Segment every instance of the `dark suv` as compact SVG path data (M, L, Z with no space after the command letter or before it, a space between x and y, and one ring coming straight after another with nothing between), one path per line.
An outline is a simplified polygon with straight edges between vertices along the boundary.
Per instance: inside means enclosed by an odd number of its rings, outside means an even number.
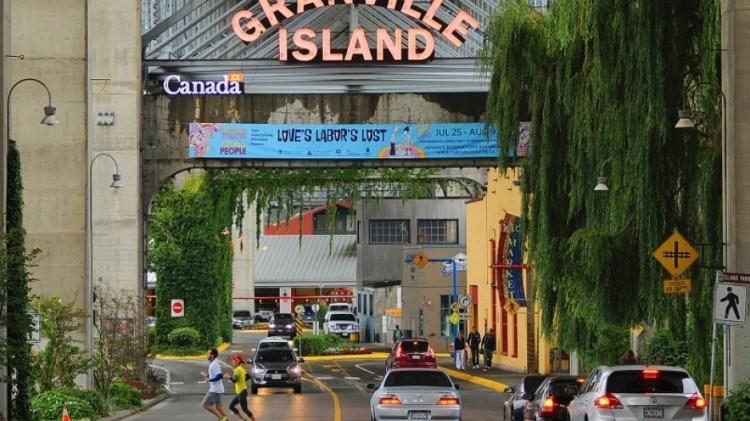
M503 420L508 421L523 421L524 414L522 414L533 397L533 394L536 390L547 377L546 375L536 374L529 374L520 379L515 387L508 387L503 391L510 394L508 398L504 403L504 407Z
M268 336L283 336L292 339L296 336L295 318L293 314L289 313L274 313L272 317L269 320L267 328Z
M292 387L295 393L301 393L301 382L302 370L300 364L304 362L304 358L298 358L291 348L268 347L268 348L258 348L253 357L251 372L250 388L251 394L257 394L260 387Z
M577 393L584 381L585 377L569 375L552 375L547 378L538 388L533 394L532 400L528 403L524 412L524 420L548 420L567 421L568 414L567 407Z
M386 371L393 368L414 367L425 367L436 368L437 366L435 353L426 339L420 338L414 339L402 339L395 344L386 360L385 365Z

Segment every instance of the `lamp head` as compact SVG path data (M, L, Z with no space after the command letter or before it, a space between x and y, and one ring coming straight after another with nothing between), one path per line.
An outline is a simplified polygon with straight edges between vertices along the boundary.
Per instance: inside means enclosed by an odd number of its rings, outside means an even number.
M114 173L113 176L113 181L110 187L117 189L118 189L124 186L124 185L121 180L121 175L118 173Z
M674 128L694 128L695 125L692 119L692 113L690 109L682 109L678 111L678 115L679 119Z
M594 191L609 191L608 184L607 186L608 181L608 177L600 176L599 176L597 180L597 183L594 189Z
M41 124L52 125L60 124L56 116L56 107L49 105L44 107L45 117L42 119Z

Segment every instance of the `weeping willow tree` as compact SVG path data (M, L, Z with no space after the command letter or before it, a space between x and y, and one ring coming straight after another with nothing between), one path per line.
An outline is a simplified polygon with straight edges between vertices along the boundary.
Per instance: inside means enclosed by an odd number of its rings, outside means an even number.
M522 161L523 210L529 261L533 267L544 335L555 339L565 348L582 352L590 350L604 333L639 326L668 329L674 337L691 344L687 366L701 381L708 378L713 267L721 264L721 118L719 80L719 3L713 0L659 1L610 0L556 0L546 11L534 10L524 1L509 1L493 16L480 62L491 78L487 107L488 124L499 124L501 139L518 139L519 121L532 121L530 155ZM663 294L661 281L669 277L651 254L676 229L693 245L699 245L700 259L687 273L692 280L691 294ZM674 129L678 110L688 105L704 110L700 132ZM609 193L593 191L597 175L609 176ZM501 155L499 165L505 168L513 163Z

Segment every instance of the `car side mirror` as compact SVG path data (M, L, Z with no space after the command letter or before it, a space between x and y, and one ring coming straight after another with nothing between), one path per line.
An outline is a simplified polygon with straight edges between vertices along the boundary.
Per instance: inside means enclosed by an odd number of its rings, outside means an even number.
M461 384L454 384L455 389L461 389Z
M373 390L377 389L377 385L373 383L368 383L367 385L366 383L366 388L369 389Z
M297 360L300 363L304 363L305 361L303 357L298 357Z
M532 400L534 399L534 394L532 393L527 392L522 395L522 399L531 401Z
M514 391L515 391L513 387L506 387L504 390L505 393L514 393Z

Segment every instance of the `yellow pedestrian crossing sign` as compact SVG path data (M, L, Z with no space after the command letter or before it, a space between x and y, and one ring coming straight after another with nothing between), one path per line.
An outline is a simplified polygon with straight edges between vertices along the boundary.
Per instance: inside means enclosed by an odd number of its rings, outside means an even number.
M679 232L675 231L665 242L654 251L653 256L675 279L679 276L698 259L699 254L687 241Z
M419 252L413 259L413 263L415 264L421 269L429 262L429 258L422 252Z

